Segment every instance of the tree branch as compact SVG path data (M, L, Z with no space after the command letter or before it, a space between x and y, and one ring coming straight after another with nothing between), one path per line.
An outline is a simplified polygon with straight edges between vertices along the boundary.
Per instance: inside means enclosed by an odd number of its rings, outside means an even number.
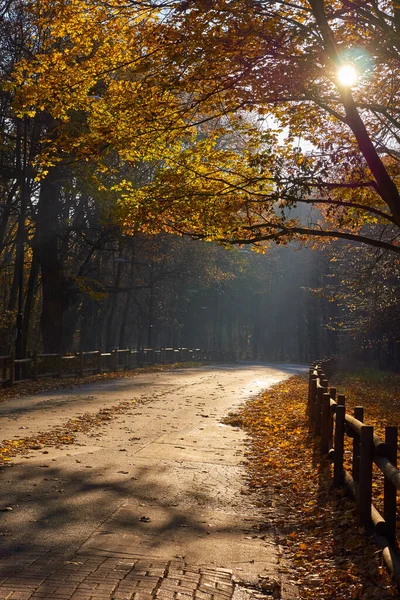
M358 234L353 234L349 232L320 230L316 229L301 227L285 227L281 225L273 224L260 224L242 228L245 230L258 232L261 229L272 229L271 233L265 235L256 233L253 238L237 239L222 239L218 241L234 244L254 244L258 242L272 240L278 240L282 237L286 236L290 236L294 237L296 234L300 236L305 236L345 239L350 241L362 243L374 247L383 249L400 254L400 247L392 243L374 239Z

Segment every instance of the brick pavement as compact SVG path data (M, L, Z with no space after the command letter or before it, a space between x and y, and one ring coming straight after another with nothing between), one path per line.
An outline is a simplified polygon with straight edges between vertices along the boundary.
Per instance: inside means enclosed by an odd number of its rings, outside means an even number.
M76 554L71 560L64 556L55 556L50 552L43 553L33 552L28 554L4 556L0 559L0 600L190 600L230 600L234 594L235 584L230 570L218 568L191 566L182 559L175 559L168 561L164 559L135 557L101 556L94 554Z

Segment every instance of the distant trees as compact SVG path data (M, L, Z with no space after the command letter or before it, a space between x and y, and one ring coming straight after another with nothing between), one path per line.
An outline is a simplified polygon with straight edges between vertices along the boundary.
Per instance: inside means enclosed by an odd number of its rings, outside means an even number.
M330 317L327 323L328 328L336 333L338 347L348 363L357 362L395 370L400 366L400 336L399 315L400 293L400 262L395 255L387 252L366 251L365 248L338 243L331 246L328 252L325 277L320 288L315 288L314 293L326 299L334 310L330 310Z
M265 256L246 251L231 250L212 244L166 235L149 237L138 236L124 239L118 256L103 259L114 262L111 270L103 268L96 276L103 279L108 272L108 295L95 299L86 298L82 307L82 336L86 349L107 345L107 331L112 335L108 347L147 346L203 347L217 351L236 350L239 356L258 359L307 361L313 356L325 353L328 346L332 350L336 333L325 328L332 305L326 299L314 297L304 286L313 287L321 282L325 259L318 252L308 251L297 252L292 248L273 249ZM112 281L118 281L118 288L113 287Z
M63 314L61 339L63 351L157 346L198 347L220 351L234 350L242 357L276 360L307 360L321 352L329 335L324 328L323 308L329 302L315 297L302 288L306 282L310 287L321 280L316 251L297 252L287 248L273 250L266 256L238 250L229 250L217 245L164 234L153 236L139 234L132 236L123 235L118 228L97 229L92 211L96 205L87 199L77 207L86 218L82 221L91 227L77 229L63 228L58 255L62 269L69 282L68 296L70 300ZM40 276L31 286L32 252L25 255L25 284L23 290L27 346L31 349L45 347L42 342ZM2 352L7 352L14 343L15 312L2 311L1 344ZM10 266L0 270L3 298L7 298L11 291L13 270Z

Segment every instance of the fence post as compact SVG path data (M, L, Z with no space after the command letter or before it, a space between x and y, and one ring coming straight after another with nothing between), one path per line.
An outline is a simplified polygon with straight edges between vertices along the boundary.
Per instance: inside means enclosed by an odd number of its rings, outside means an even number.
M320 378L321 383L320 387L317 387L315 413L314 436L320 436L321 434L322 407L323 394L327 392L328 388L322 384L326 382L327 383L326 379L321 380Z
M309 377L308 394L308 398L306 411L306 415L310 420L312 401L312 383L314 376L314 368L310 366L309 373Z
M328 441L328 450L332 447L333 443L333 411L329 404L329 420ZM336 401L336 388L332 387L329 390L330 398L334 401Z
M397 489L385 476L384 481L384 517L386 524L386 534L389 541L394 546L396 542L396 520L397 516L396 503L396 497ZM398 430L396 426L387 426L385 429L385 441L387 445L388 452L387 457L392 464L397 468L397 446Z
M355 482L358 482L359 478L360 450L360 439L358 439L357 434L354 433L353 442L352 470L352 475ZM354 416L358 421L364 422L364 408L359 406L354 408Z
M311 385L311 381L314 369L311 365L309 368L309 375L308 382L309 380L308 389L308 398L307 411L307 415L308 413L308 408L310 404L310 399Z
M338 395L338 403L336 409L335 418L336 422L335 431L334 458L334 484L338 486L344 484L344 469L343 465L344 461L344 447L345 425L345 395Z
M62 377L62 358L63 356L61 352L60 354L55 357L56 365L56 376L60 378Z
M345 395L341 394L338 394L337 399L337 404L341 406L345 406L346 404L346 400Z
M99 350L96 356L96 372L98 376L101 372L101 350Z
M115 348L112 352L111 361L112 359L112 368L116 373L118 370L118 350L116 349Z
M84 356L82 351L80 351L79 354L79 376L82 377L83 377L84 373Z
M155 350L153 347L149 352L149 361L151 365L155 365L156 363L156 359Z
M36 349L33 353L33 379L36 381L38 378L38 353Z
M327 454L329 450L329 443L330 421L330 402L331 398L329 393L322 393L322 403L321 426L321 433L320 448L321 454Z
M9 363L9 383L12 387L15 381L15 353L13 350L10 354Z
M371 521L372 486L373 447L373 426L362 425L361 429L360 440L360 453L359 476L358 494L359 514L360 523L366 526L370 525Z
M317 381L316 398L315 406L314 423L314 435L316 436L320 435L321 425L321 414L322 394L323 392L321 387L319 386Z
M312 430L315 422L316 406L317 381L317 376L318 375L314 374L311 379L310 400L309 418L309 422L310 430Z

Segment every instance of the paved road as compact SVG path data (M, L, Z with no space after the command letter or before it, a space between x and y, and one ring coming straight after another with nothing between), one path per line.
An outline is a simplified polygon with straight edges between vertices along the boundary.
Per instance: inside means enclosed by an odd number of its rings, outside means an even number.
M243 476L244 432L219 422L227 412L264 388L302 370L300 365L246 365L189 369L148 374L8 401L0 404L0 425L3 439L18 439L65 426L69 419L87 414L95 418L100 411L124 402L120 412L113 413L99 426L78 434L74 444L39 448L14 459L10 465L1 469L0 505L2 509L0 529L0 599L57 598L86 600L174 598L196 598L200 600L248 596L260 581L269 597L293 597L293 589L285 582L280 596L274 581L280 579L280 557L272 533L256 534L266 516L258 507L254 496L247 493ZM245 585L233 585L240 579Z

